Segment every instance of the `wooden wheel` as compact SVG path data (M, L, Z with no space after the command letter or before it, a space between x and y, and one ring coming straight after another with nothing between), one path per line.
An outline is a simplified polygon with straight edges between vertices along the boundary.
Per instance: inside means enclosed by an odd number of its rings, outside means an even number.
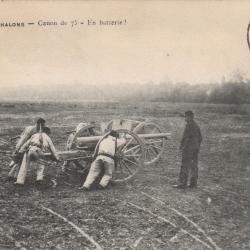
M164 138L150 139L141 139L144 143L145 148L144 161L144 165L149 165L154 163L157 162L163 153L166 142L166 138L162 137ZM162 133L162 132L159 126L154 123L148 122L141 122L134 128L133 132L137 134L151 134Z
M117 140L117 148L115 156L115 168L113 172L111 182L115 183L119 183L127 181L133 178L139 170L143 164L143 160L144 148L143 143L137 135L131 131L123 129L118 129L120 130L116 130L119 136ZM108 132L97 144L96 148L98 147L102 140L108 136Z
M143 163L144 148L142 140L134 133L131 131L123 129L115 131L119 133L119 138L121 138L121 140L125 139L124 144L120 147L118 147L116 152L115 159L116 159L115 164L115 170L112 177L112 182L114 183L118 183L127 181L133 178L140 169Z
M100 129L98 126L91 124L87 124L87 125L70 134L67 143L67 150L83 150L90 154L91 156L96 144L87 144L89 145L83 147L79 147L76 142L76 140L77 138L82 136L83 137L99 135L100 133ZM89 167L89 163L85 158L72 160L68 161L65 161L63 165L63 170L67 169L71 169L69 167L70 163L72 163L79 169L85 169Z
M77 138L83 136L81 137L93 136L100 135L100 128L98 126L90 124L86 124L88 125L84 126L75 132L71 133L69 136L67 143L67 150L73 150L79 148L77 147L76 140Z

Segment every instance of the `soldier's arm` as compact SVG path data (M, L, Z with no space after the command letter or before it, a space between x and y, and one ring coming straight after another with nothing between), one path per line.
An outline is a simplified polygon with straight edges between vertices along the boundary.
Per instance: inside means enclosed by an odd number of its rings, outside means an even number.
M183 133L182 138L180 145L180 149L184 148L183 147L184 141L184 135Z
M29 126L28 128L27 126L21 135L19 140L16 145L16 152L18 152L28 139L34 134L33 127Z
M202 141L203 140L202 135L200 128L198 129L199 141L200 145Z
M183 133L182 138L180 145L180 149L183 149L184 145L185 142L188 136L189 132L188 126L186 124L186 126Z
M121 139L117 139L117 147L121 147L122 146L126 143L126 139L124 138L119 138Z
M16 152L18 152L21 148L27 139L25 135L25 132L23 132L20 137L20 138L17 143L16 146Z
M31 139L31 138L25 142L19 149L20 150L16 151L22 153L27 151L30 145Z
M50 137L48 136L46 137L50 148L50 150L52 154L55 158L57 160L59 160L59 157L52 141Z

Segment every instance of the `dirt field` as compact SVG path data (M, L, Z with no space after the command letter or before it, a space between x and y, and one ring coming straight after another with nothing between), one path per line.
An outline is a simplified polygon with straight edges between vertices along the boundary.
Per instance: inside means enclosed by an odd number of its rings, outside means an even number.
M171 132L172 136L168 141L164 155L157 164L143 168L136 176L134 180L125 184L113 186L106 190L94 190L86 194L77 189L81 183L79 176L62 178L56 188L51 188L50 181L58 171L52 166L46 168L46 183L42 188L35 185L34 171L30 171L25 188L18 188L6 180L8 169L9 157L1 153L0 196L0 249L93 249L97 247L68 223L51 212L51 210L63 216L76 225L104 249L233 249L250 249L250 106L240 106L193 104L141 103L136 104L116 103L51 104L47 103L34 104L22 103L10 105L0 104L0 134L2 139L8 140L22 131L24 127L33 123L40 116L45 117L52 130L52 137L57 149L64 150L67 138L66 131L71 130L79 121L107 121L120 115L131 119L148 118L162 127L165 132ZM193 109L201 127L204 139L200 155L199 187L195 190L176 190L170 186L176 183L180 165L178 148L184 125L182 114L186 109ZM8 146L0 145L1 150L13 150L14 142Z

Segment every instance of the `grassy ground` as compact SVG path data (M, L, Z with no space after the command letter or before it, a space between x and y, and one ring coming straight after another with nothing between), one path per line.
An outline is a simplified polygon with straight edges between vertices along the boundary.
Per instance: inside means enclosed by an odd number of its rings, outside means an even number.
M43 209L42 206L49 208L76 224L96 241L105 249L210 249L220 249L250 249L250 142L250 106L244 105L239 106L195 104L141 103L136 104L118 103L51 104L47 103L32 104L24 103L16 103L12 106L0 105L0 134L2 139L8 139L19 134L25 126L32 124L40 116L45 117L48 124L52 129L52 137L57 149L64 150L67 138L66 131L71 130L79 121L107 121L121 115L126 118L134 119L147 118L155 122L162 127L164 131L172 133L172 137L168 141L164 155L157 164L143 168L132 182L114 186L106 190L95 190L86 194L77 189L81 182L79 176L72 177L65 181L62 176L56 189L47 184L43 187L37 187L34 182L34 173L30 171L25 188L20 189L5 180L9 169L8 164L10 160L7 155L1 154L0 195L0 249L95 249L93 245L68 224L61 219ZM180 158L178 152L178 148L184 126L183 113L187 108L195 111L197 123L201 126L204 139L200 155L199 167L199 187L195 190L176 190L170 186L176 182L180 165ZM46 168L46 180L48 181L55 176L58 170L51 166ZM173 209L184 215L201 227L208 237L198 231L196 227L174 211ZM12 150L14 145L2 145L0 150ZM210 237L216 245L211 244Z

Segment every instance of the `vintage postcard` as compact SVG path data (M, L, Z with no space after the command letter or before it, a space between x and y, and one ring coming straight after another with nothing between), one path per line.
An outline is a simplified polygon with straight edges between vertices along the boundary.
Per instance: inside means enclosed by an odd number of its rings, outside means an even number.
M0 249L120 249L163 249L250 249L250 33L250 1L124 1L97 1L1 1L0 8L0 183Z

